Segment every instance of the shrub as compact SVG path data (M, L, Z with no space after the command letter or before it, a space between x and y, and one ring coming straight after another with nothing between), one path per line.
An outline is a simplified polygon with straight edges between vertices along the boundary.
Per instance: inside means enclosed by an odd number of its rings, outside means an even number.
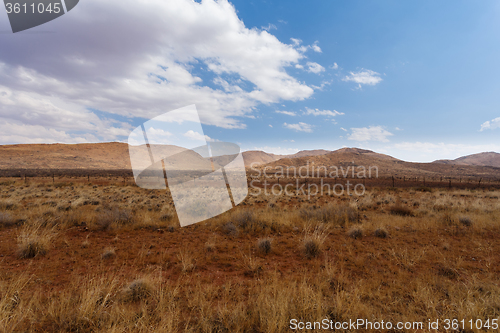
M299 214L302 219L307 220L315 220L319 222L331 223L339 225L343 225L347 222L355 222L359 220L359 214L357 208L347 205L335 206L330 206L315 208L304 208L300 210Z
M216 240L210 239L205 243L205 250L208 252L214 252L216 250L216 246L215 241Z
M354 226L350 228L347 233L348 236L354 239L361 238L363 235L363 231L360 227Z
M244 210L246 211L241 211L237 214L234 217L234 221L237 226L243 229L252 229L255 225L257 221L253 212L249 210Z
M238 231L236 227L233 223L229 222L222 227L222 231L226 234L228 235L235 236L237 235Z
M317 228L313 233L308 233L307 230L303 242L303 247L306 257L311 258L319 256L322 251L323 245L326 238L325 232Z
M409 208L400 204L396 204L391 207L390 207L389 211L394 215L405 216L412 216L414 215L412 210Z
M472 221L469 217L460 217L459 220L460 223L465 226L468 227L472 226L473 222Z
M18 245L17 253L20 258L33 258L39 255L45 255L51 243L52 238L56 235L52 230L43 229L45 230L40 230L40 226L35 227L31 226L25 228L19 235L17 239Z
M257 248L259 251L260 252L264 254L269 254L271 250L272 240L268 238L262 238L264 239L259 239L257 242Z
M441 223L445 225L446 226L451 226L455 225L455 220L450 212L445 212L441 217Z
M126 302L135 302L145 300L151 296L153 289L151 282L146 279L138 279L129 284L123 291L123 300Z
M388 235L388 233L386 229L384 228L377 228L374 232L374 236L377 237L382 238L386 238Z
M195 259L193 255L189 250L185 249L181 249L178 255L177 256L179 260L182 267L182 272L190 272L194 270L196 266Z
M109 208L102 211L96 216L96 224L99 230L106 230L111 227L112 223L116 223L122 225L130 224L134 223L132 211L128 209L123 209L116 207L112 208Z
M101 256L101 258L105 260L114 258L116 257L116 253L114 248L106 248Z
M14 225L15 223L15 221L11 214L6 212L0 212L0 228L3 227L10 227Z

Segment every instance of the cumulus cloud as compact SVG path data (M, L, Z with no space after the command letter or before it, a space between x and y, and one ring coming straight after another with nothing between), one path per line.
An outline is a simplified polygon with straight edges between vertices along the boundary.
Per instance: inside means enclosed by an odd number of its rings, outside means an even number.
M348 139L351 140L363 142L366 141L372 141L389 142L388 137L394 135L386 130L381 126L368 126L370 127L356 128L351 128L352 133L348 135Z
M290 124L284 123L284 126L287 128L292 129L297 131L308 132L312 132L312 125L302 122L297 123L299 124Z
M344 115L344 113L336 111L336 110L330 111L332 110L327 110L311 109L306 107L306 111L305 114L308 115L321 116L325 116L334 117L340 115Z
M190 0L153 0L143 3L130 0L89 1L70 12L71 19L51 21L39 29L52 29L56 34L44 34L42 43L39 34L25 34L20 38L3 38L0 50L0 86L8 88L8 92L0 97L0 122L32 126L35 122L26 119L29 113L40 115L37 125L58 131L61 135L46 136L48 140L59 137L68 141L83 140L93 136L99 140L116 140L130 129L126 123L112 123L91 110L98 110L122 117L152 118L162 113L195 103L205 123L226 128L245 128L239 117L248 116L259 104L277 103L281 100L296 101L303 100L313 95L313 89L286 73L286 68L298 64L304 56L295 43L284 44L266 30L248 29L238 17L235 8L226 0L197 2ZM75 124L81 125L80 131L87 131L90 135L75 134ZM26 136L24 140L43 140L43 131L39 137ZM0 24L0 30L9 30L8 23L5 19ZM111 125L116 129L105 131L106 138L100 134Z
M275 111L276 113L283 114L290 116L296 116L296 113L291 111Z
M378 73L371 70L363 69L357 72L350 72L350 75L344 77L342 80L346 82L350 82L349 81L357 83L360 88L362 84L363 85L375 85L382 81L382 78L381 78L379 73Z
M334 64L330 66L330 68L335 70L339 68L338 64L335 62Z
M202 134L192 130L190 130L183 134L183 135L188 138L197 141L201 141L205 140L208 142L214 142L219 141L214 139L213 139L206 135L202 135Z
M315 41L313 45L311 47L313 51L318 53L322 53L322 52L321 48L318 45L319 42L317 41Z
M494 129L500 128L500 117L499 117L489 121L487 121L482 124L481 127L480 131L488 130L489 129L493 130Z
M318 74L326 70L325 69L325 68L319 64L314 62L307 62L307 70L308 72Z

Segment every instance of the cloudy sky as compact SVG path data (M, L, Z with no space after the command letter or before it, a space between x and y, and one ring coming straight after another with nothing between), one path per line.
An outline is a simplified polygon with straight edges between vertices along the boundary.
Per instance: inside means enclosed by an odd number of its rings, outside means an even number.
M411 161L429 161L485 151L500 151L500 3L496 1L287 1L237 0L232 1L152 0L82 0L71 12L39 27L12 34L4 6L0 10L0 144L27 143L67 143L125 141L132 130L146 120L175 109L195 103L203 119L205 134L212 139L238 143L244 150L259 149L275 153L292 153L304 149L366 148Z

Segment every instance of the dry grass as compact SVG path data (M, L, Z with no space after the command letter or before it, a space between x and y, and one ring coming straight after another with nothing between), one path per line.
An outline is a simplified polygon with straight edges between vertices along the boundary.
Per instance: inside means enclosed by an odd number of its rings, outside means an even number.
M421 321L426 323L428 318L495 319L500 314L500 288L498 284L500 252L500 192L484 190L397 190L372 189L362 198L318 196L309 202L300 196L279 198L249 197L245 205L200 224L178 229L171 201L160 191L142 190L132 186L98 185L51 186L8 182L1 186L0 214L0 332L290 332L290 319L297 318L303 321L316 321L325 318L338 321L360 318L370 318L388 321ZM391 213L396 205L408 208L413 214ZM118 255L111 260L101 260L108 249ZM350 230L362 230L363 237L352 237ZM1 225L2 219L15 222Z
M257 244L257 248L259 252L265 255L269 254L271 252L272 246L272 239L268 238L261 238L263 239L258 239Z
M323 246L327 236L326 230L322 228L317 228L313 231L306 230L302 243L303 245L303 250L306 257L311 258L318 257L321 253L323 249Z
M347 232L347 234L350 238L357 239L362 237L363 235L363 230L361 227L357 226L352 226Z
M37 256L42 256L46 254L51 244L51 240L57 235L54 229L42 228L41 224L36 225L27 225L23 227L19 234L17 238L17 254L21 259L29 258L33 258Z

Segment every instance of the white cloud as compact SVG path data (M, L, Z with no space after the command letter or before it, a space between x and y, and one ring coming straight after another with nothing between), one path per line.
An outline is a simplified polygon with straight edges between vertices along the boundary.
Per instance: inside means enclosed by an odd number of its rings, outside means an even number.
M158 128L150 127L146 129L148 142L151 144L172 144L173 142L172 140L175 136L171 133L162 129ZM134 145L138 144L138 142L136 142L134 137L130 138L129 136L129 144Z
M493 130L494 129L500 128L500 117L499 117L489 121L487 121L481 125L481 127L480 131L488 130L489 129Z
M298 150L300 149L291 148L277 147L273 147L266 146L262 147L255 147L247 150L256 150L279 155L287 155L294 154L300 151Z
M303 69L304 68L303 65L297 64L296 63L295 68L299 69Z
M0 141L3 143L74 143L97 142L101 141L91 134L79 135L80 136L71 135L64 131L46 127L39 125L35 125L21 124L9 122L2 122L0 125Z
M361 69L363 70L361 70L357 72L350 72L350 75L344 77L342 80L347 82L351 81L359 84L359 88L362 85L375 85L382 81L380 74L371 70Z
M335 62L334 64L330 66L330 68L335 70L339 68L338 64Z
M274 127L270 124L269 123L269 127L273 128Z
M275 111L276 113L283 114L290 116L296 116L296 113L291 111Z
M272 29L276 30L278 28L273 24L269 23L267 27L266 26L262 26L261 29L267 31L274 30Z
M347 132L348 130L342 127L340 129L343 131Z
M183 134L183 135L188 138L197 141L202 141L206 140L208 142L214 142L219 141L214 139L213 139L206 135L202 135L202 134L192 130L190 130Z
M284 123L284 126L287 128L292 129L297 131L308 132L312 132L312 125L302 122L297 123L299 124L290 124Z
M0 143L14 143L18 142L27 143L31 142L36 143L44 142L44 134L48 142L54 142L73 143L89 141L93 142L106 141L115 141L121 136L127 136L132 128L129 124L109 119L101 118L93 112L75 103L56 97L46 96L37 92L27 92L13 89L0 85L0 122L12 124L3 133ZM12 140L18 137L18 141Z
M319 64L314 62L307 62L307 70L308 72L318 74L326 70L325 69L325 68Z
M367 141L372 141L389 142L388 137L393 135L393 134L384 129L382 126L369 126L371 127L357 128L351 128L352 133L348 137L349 140L360 141L360 142Z
M302 40L301 39L291 38L290 39L292 42L294 46L299 46L302 42Z
M330 111L332 110L327 110L311 109L306 107L306 111L305 114L308 115L321 116L325 116L334 117L340 115L344 115L344 113L336 111L336 110Z
M406 160L413 161L424 161L428 162L440 159L454 159L463 156L484 152L489 152L493 151L500 152L500 144L453 144L441 142L440 143L422 142L402 142L386 147L386 150L395 154Z
M313 45L310 47L312 48L314 52L321 53L322 53L322 51L320 47L318 45L319 42L317 41L315 41Z
M121 116L151 118L168 111L195 103L205 123L226 128L245 128L239 117L248 116L258 105L278 102L282 100L295 101L307 99L313 94L313 89L286 73L286 68L297 65L304 56L294 45L284 44L268 32L257 29L248 29L238 17L235 9L227 0L198 2L186 0L136 2L132 0L90 0L71 13L72 20L54 20L39 29L53 29L58 34L45 34L41 45L37 34L27 34L22 38L3 38L0 59L0 86L8 86L13 96L30 95L31 101L1 101L0 123L29 124L17 112L20 108L25 110L24 116L44 109L47 103L65 105L57 110L49 111L53 118L40 117L44 128L59 130L48 119L55 118L59 124L67 120L69 128L81 124L95 127L86 130L93 134L106 120L92 112L84 111L85 121L71 121L79 117L79 110L93 109ZM196 73L205 70L204 77L211 74L221 89L208 87ZM0 30L8 30L8 23L3 20L0 24ZM126 124L117 124L115 132L126 128ZM238 81L250 83L246 91ZM73 133L74 139L84 137Z

